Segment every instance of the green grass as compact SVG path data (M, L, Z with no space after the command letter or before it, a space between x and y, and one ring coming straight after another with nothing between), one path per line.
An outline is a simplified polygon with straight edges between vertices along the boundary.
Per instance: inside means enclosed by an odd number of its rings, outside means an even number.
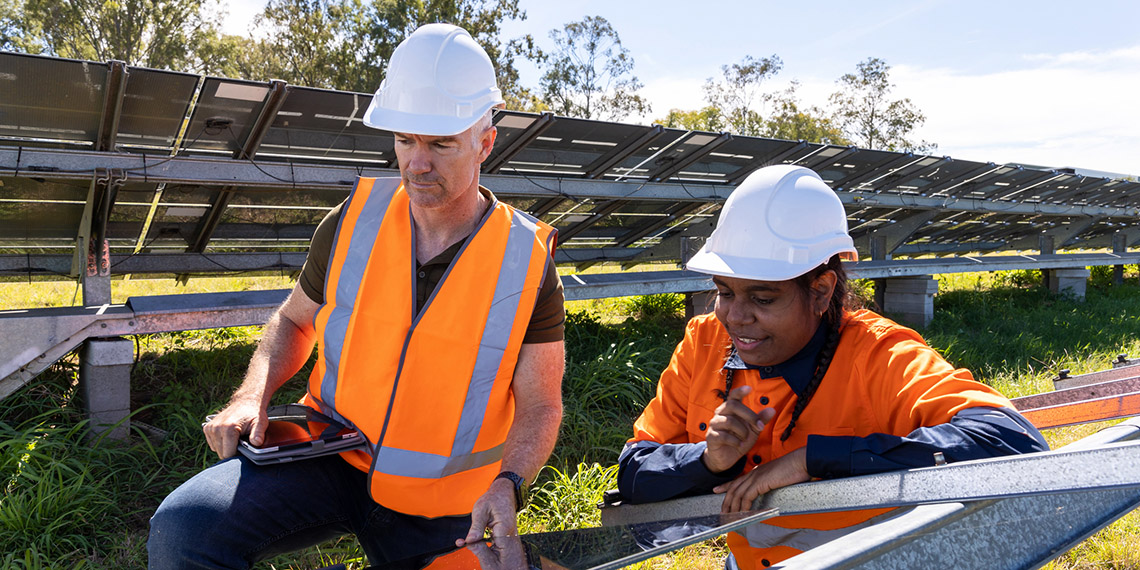
M88 441L85 421L75 398L76 358L62 361L2 403L0 419L0 568L118 569L144 566L147 519L168 492L214 460L201 435L200 418L221 406L237 384L260 333L259 326L140 336L132 377L133 418L170 432L162 443L152 443L140 432L127 444ZM564 383L565 416L556 452L532 489L533 503L519 518L524 533L598 525L600 493L617 485L614 463L637 415L654 393L656 380L684 329L679 295L571 303L567 327L567 373ZM956 365L972 368L978 377L1013 397L1051 389L1051 378L1062 367L1078 373L1106 368L1119 352L1140 356L1140 291L1133 273L1129 286L1107 287L1108 277L1094 273L1086 302L1046 294L1033 271L942 276L934 321L921 333ZM1063 556L1048 568L1140 569L1140 515L1131 514ZM257 278L249 281L193 279L188 290L160 280L118 282L115 301L131 296L187 291L290 287L289 281L278 278ZM353 539L344 539L258 565L261 569L317 568L343 561L361 568L363 557ZM8 307L69 305L74 284L0 284L0 296ZM721 538L643 563L638 568L721 568L725 547ZM1093 432L1097 425L1051 430L1046 434L1055 448ZM296 379L277 396L279 403L297 399L304 387ZM860 282L860 297L870 297L867 282Z

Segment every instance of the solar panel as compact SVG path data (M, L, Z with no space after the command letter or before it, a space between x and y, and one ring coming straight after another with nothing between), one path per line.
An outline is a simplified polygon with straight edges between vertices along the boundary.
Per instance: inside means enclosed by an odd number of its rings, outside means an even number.
M363 126L362 118L372 96L364 94L27 55L0 53L0 98L0 254L55 252L66 256L86 231L104 231L114 255L145 255L191 251L212 253L301 251L322 216L346 196L356 175L397 175L391 134ZM851 234L863 250L884 236L895 255L949 254L1033 247L1041 234L1060 240L1058 248L1105 246L1117 232L1128 232L1140 207L1140 182L1086 175L1070 170L1054 170L867 149L501 110L494 116L499 135L484 168L484 182L501 198L557 227L563 260L584 267L597 261L678 260L681 232L698 238L707 234L728 192L755 169L771 164L798 164L814 169L837 191L847 210Z

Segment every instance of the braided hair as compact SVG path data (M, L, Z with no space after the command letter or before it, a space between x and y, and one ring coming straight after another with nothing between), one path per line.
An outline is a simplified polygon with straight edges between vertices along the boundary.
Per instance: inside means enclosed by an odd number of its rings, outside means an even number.
M780 437L780 441L786 441L790 436L800 416L810 401L823 379L835 354L840 339L844 310L851 305L850 298L851 294L840 257L835 254L824 264L811 271L794 279L795 285L806 295L810 295L812 285L817 278L828 270L836 273L836 284L827 308L822 316L828 327L826 340L817 357L815 371L802 396L798 396L789 425Z

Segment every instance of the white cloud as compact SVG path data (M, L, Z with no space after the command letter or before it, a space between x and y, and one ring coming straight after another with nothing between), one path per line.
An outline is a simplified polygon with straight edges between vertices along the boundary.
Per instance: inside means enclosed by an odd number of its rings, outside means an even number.
M1140 88L1140 73L1136 64L1107 65L1091 67L1054 65L1058 61L1077 61L1072 57L1056 57L1037 67L1015 71L975 75L968 75L945 69L920 69L901 66L892 70L892 78L898 87L896 95L909 97L926 114L927 122L919 131L919 137L939 143L939 153L964 159L1024 163L1058 167L1070 166L1134 174L1140 173L1140 159L1135 151L1140 148L1140 108L1135 102L1135 94Z
M1140 88L1140 46L1110 51L1039 55L1025 58L1031 65L1023 69L993 73L972 74L953 69L900 65L891 68L891 77L895 86L894 97L908 97L928 118L915 137L939 144L936 154L967 160L1083 168L1133 175L1140 174L1140 107L1135 101ZM674 76L646 79L642 92L653 104L654 112L641 123L663 116L670 108L695 109L704 105L701 87L706 79ZM799 98L806 104L826 108L828 96L837 89L833 78L800 77ZM770 83L769 90L774 91L785 88L790 77Z
M1101 50L1079 51L1056 54L1039 53L1027 55L1023 57L1027 62L1053 66L1091 65L1100 66L1115 66L1140 65L1140 46L1131 47L1113 50Z

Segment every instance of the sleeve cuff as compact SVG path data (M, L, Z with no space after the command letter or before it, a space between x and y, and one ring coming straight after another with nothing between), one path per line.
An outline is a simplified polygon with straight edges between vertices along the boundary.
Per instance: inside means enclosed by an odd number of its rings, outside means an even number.
M743 457L731 468L721 473L714 473L710 471L701 459L704 452L707 447L707 443L703 441L686 445L684 451L678 454L678 466L681 473L702 487L712 487L732 481L743 471L745 461Z
M853 444L857 438L850 436L833 436L809 435L806 452L806 462L809 475L815 478L829 479L850 476L853 472L852 461L853 455Z

